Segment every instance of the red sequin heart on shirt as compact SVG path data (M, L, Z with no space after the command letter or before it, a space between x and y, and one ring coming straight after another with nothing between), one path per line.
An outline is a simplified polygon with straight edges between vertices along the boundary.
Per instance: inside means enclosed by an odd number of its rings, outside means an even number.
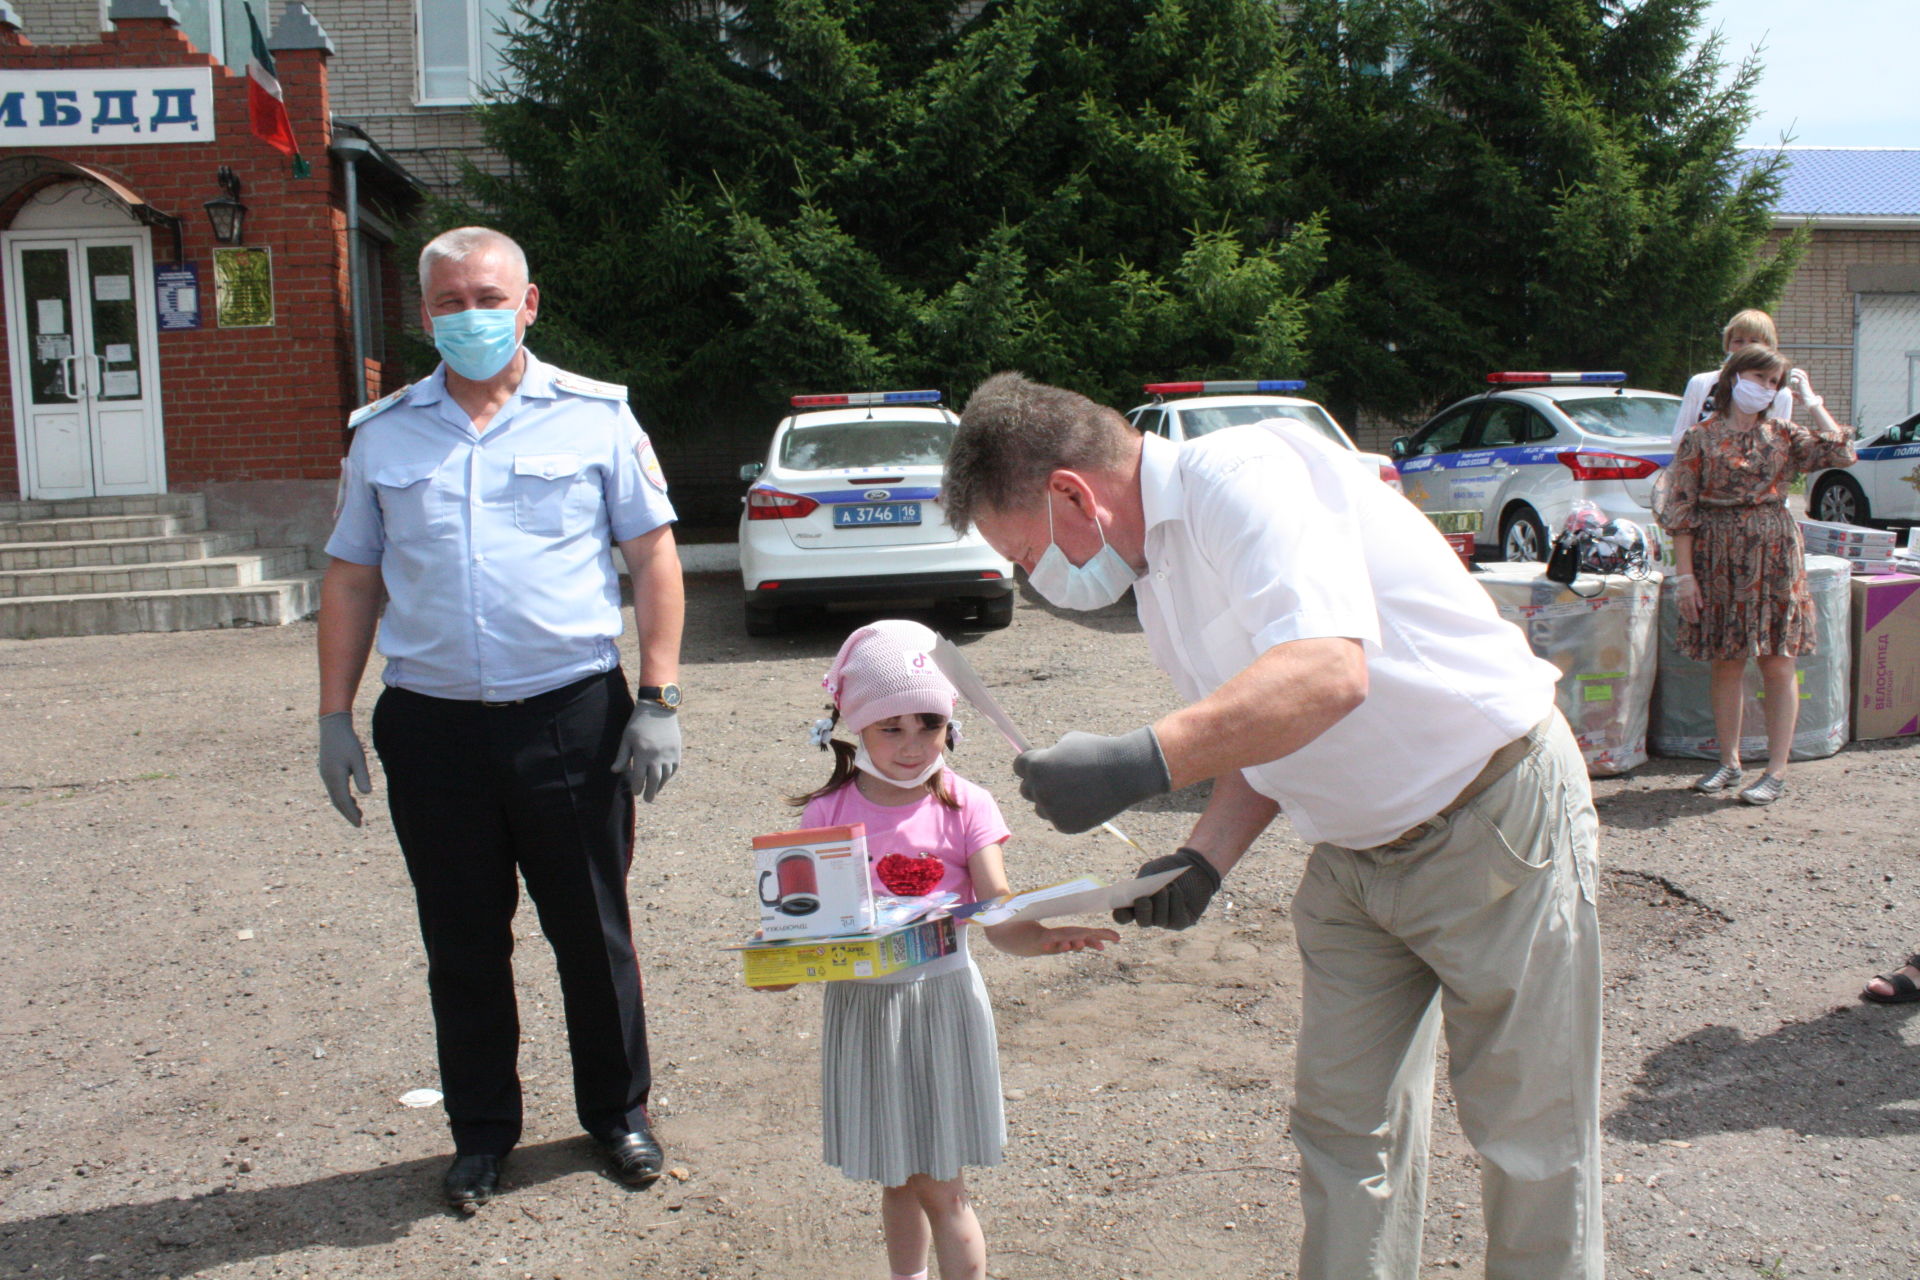
M913 856L894 852L881 858L876 865L875 872L882 886L892 895L903 897L917 897L932 893L943 879L945 867L941 859L931 855Z

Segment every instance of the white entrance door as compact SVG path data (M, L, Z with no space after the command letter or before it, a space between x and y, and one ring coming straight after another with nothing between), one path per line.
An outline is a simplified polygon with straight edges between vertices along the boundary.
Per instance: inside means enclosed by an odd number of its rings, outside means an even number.
M157 493L165 491L150 246L145 233L82 233L65 238L34 230L4 236L8 283L6 300L17 444L27 498L43 499Z

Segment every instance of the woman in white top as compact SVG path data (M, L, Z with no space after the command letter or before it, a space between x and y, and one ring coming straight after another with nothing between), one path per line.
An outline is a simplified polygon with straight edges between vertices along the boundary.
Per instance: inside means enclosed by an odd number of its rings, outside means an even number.
M1710 404L1712 391L1721 370L1716 368L1693 375L1685 388L1672 435L1672 443L1677 451L1681 438L1687 430L1710 417L1718 406ZM1756 344L1778 349L1776 327L1767 312L1749 308L1735 314L1723 329L1723 352L1729 356L1749 345ZM1791 422L1794 390L1800 390L1804 398L1803 378L1798 369L1793 369L1791 385L1781 387L1767 414L1767 418Z

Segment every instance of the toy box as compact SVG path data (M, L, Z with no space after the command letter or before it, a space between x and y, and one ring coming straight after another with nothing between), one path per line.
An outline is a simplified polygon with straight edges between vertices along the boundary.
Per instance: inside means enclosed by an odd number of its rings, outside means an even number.
M1920 577L1902 574L1853 579L1851 584L1852 736L1855 740L1885 738L1920 733Z
M741 947L744 980L747 986L779 986L798 983L881 977L951 954L958 945L955 921L950 916L940 915L914 922L894 930L858 936L797 940Z
M874 926L874 911L864 825L858 824L783 832L753 838L756 893L760 903L760 927L763 938L814 937L862 932Z

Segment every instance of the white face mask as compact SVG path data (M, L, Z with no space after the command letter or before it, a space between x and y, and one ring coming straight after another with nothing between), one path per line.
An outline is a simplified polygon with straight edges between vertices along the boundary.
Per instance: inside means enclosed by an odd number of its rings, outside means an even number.
M1083 565L1074 566L1053 539L1053 505L1050 493L1047 498L1050 544L1029 574L1029 582L1042 597L1057 607L1079 611L1095 610L1110 605L1121 598L1137 577L1131 567L1108 543L1097 519L1093 522L1102 539L1102 548Z
M1769 408L1775 400L1777 393L1764 385L1745 378L1737 378L1733 386L1731 398L1735 407L1746 414L1758 414Z
M929 763L916 774L906 779L897 778L882 772L872 759L863 741L856 743L853 763L856 768L879 780L892 786L910 789L924 785L944 764L944 755L936 753Z

